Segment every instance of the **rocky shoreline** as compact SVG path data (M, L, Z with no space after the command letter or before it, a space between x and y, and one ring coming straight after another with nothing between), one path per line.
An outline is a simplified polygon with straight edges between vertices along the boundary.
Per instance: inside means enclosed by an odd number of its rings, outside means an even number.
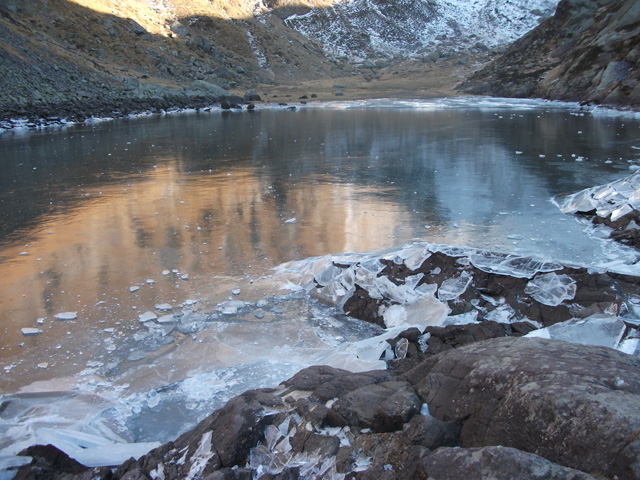
M167 479L174 478L231 479L364 478L387 479L421 478L446 479L479 478L640 478L639 454L640 360L638 356L638 300L640 277L587 270L524 257L428 244L416 244L376 257L357 255L330 256L282 265L281 271L312 297L342 308L347 314L387 327L387 334L363 342L327 360L327 365L306 368L277 387L249 391L234 398L181 437L121 466L85 468L52 446L32 447L21 453L32 458L31 464L19 469L15 478L116 479ZM366 370L371 363L387 369ZM336 367L341 362L356 373Z

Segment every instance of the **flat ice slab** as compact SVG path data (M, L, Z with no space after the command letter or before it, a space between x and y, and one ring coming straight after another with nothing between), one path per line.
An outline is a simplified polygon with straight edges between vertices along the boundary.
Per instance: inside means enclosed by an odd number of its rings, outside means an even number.
M62 321L77 319L77 312L62 312L64 313L59 313L54 315L54 319L55 318Z

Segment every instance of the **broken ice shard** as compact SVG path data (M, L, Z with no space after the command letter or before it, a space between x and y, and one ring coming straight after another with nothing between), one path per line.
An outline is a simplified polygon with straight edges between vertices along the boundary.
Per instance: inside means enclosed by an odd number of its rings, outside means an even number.
M529 295L542 304L550 306L558 306L565 300L570 300L574 298L576 293L576 282L570 277L564 274L559 275L552 273L538 275L534 279L530 280L524 290L525 294Z
M139 316L139 321L145 323L143 322L153 321L157 319L158 318L156 314L155 313L151 311L147 311L140 315Z
M575 318L541 329L530 332L526 337L535 337L555 339L575 343L613 348L617 347L624 333L626 327L623 321L613 315L598 314L582 319Z
M163 304L157 304L155 305L155 309L161 311L168 311L172 310L172 306L170 304L166 303L161 303Z
M59 320L65 321L66 320L72 320L77 318L77 312L62 312L64 313L59 313L54 315L55 318Z
M42 331L42 330L36 328L32 328L28 327L26 328L22 328L21 330L23 335L26 336L30 336L37 335L43 332Z
M472 277L468 272L464 271L460 276L443 281L438 291L438 298L442 301L454 300L463 294L471 283Z

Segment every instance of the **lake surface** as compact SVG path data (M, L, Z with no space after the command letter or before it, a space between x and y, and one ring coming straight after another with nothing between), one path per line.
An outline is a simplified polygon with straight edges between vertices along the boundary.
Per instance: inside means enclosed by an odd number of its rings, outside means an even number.
M254 112L205 112L81 125L58 131L3 135L0 144L0 394L20 394L25 407L0 426L5 435L9 424L39 425L43 418L68 418L67 428L100 417L99 432L115 431L128 441L164 441L175 436L175 425L147 427L158 411L157 389L173 384L173 413L186 427L233 393L264 384L272 386L338 343L366 338L376 329L282 291L271 270L286 261L329 254L376 251L420 241L477 247L584 265L630 264L638 260L635 251L614 244L585 224L561 214L550 198L627 176L640 162L640 121L629 116L582 111L575 105L533 101L453 99L430 102L375 102L320 104L294 111L273 107ZM154 336L154 344L138 316L146 311L167 314L155 306L167 303L185 315L208 316L207 327ZM267 301L266 315L224 316L217 305L229 299L248 302ZM104 415L111 403L125 399L125 410ZM77 318L61 322L55 314L77 311ZM39 328L42 334L24 337L21 328ZM42 414L42 399L43 391L48 395L46 414ZM184 383L196 377L200 385ZM81 413L68 413L81 404Z

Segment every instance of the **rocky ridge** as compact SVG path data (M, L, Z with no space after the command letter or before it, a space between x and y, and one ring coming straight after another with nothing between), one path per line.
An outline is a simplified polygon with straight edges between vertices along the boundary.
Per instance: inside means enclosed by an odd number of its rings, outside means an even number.
M338 2L333 0L204 2L189 0L140 1L86 0L81 2L8 0L0 5L0 73L5 80L0 88L0 121L26 117L33 124L47 124L47 118L64 118L75 121L94 116L120 116L141 112L213 105L232 94L241 95L259 86L291 84L323 78L360 79L375 96L375 87L367 84L389 69L419 70L418 76L433 76L428 65L455 57L461 66L486 60L487 55L494 54L554 10L554 0L529 0L516 10L506 1L481 2L472 9L459 7L467 2L446 1L412 2ZM502 35L491 34L498 27Z
M598 104L640 106L640 70L637 65L640 58L640 4L634 0L619 1L603 0L588 2L577 0L561 0L554 16L511 45L506 53L488 66L471 76L460 88L468 93L510 97L535 97L555 100L576 101Z

